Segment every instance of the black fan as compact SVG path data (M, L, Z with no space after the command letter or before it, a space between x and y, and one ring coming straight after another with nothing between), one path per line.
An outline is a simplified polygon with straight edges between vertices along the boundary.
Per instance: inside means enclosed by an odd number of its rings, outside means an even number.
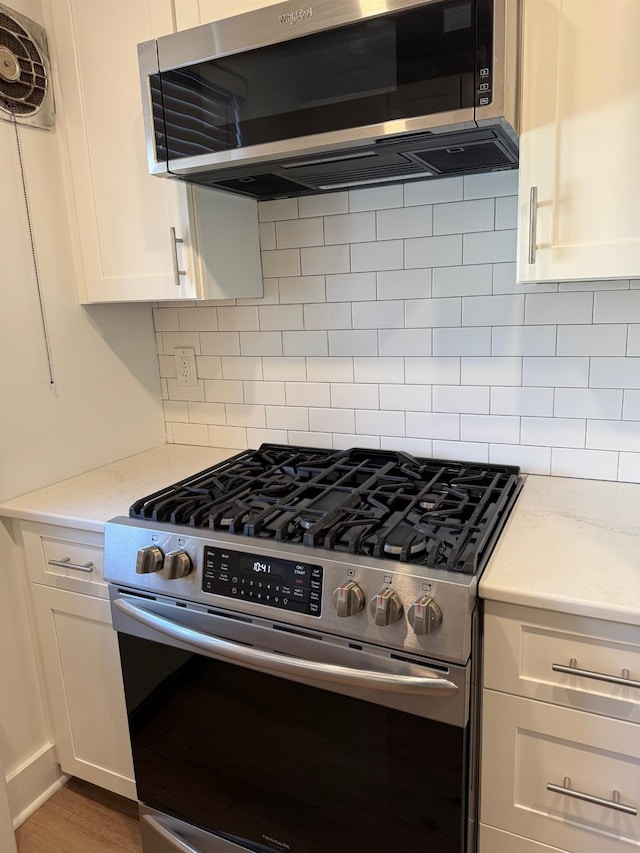
M50 85L50 70L47 52L46 34L42 26L0 4L0 111L14 117L17 121L46 129L52 128L54 123L54 113L53 98Z

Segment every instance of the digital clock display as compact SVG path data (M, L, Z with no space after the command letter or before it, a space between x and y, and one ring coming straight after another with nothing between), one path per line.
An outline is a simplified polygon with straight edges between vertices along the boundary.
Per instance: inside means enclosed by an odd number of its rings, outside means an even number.
M202 588L204 592L319 617L321 613L323 570L321 566L238 551L205 546L204 552Z

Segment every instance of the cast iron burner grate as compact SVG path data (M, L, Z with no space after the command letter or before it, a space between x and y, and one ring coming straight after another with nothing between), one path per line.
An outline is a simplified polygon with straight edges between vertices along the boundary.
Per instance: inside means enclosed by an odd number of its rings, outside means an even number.
M257 450L248 450L134 503L128 512L131 517L199 528L208 528L260 539L270 539L473 574L483 568L522 485L518 467L422 458L399 452L358 449L336 451L265 443Z

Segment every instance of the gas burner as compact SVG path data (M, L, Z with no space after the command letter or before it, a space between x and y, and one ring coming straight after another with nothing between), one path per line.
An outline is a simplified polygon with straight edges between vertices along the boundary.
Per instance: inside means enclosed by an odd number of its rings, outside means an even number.
M472 574L482 569L522 484L517 467L416 458L404 453L361 449L338 451L264 444L257 450L248 450L133 504L130 517L201 528L220 529L240 536L291 543Z

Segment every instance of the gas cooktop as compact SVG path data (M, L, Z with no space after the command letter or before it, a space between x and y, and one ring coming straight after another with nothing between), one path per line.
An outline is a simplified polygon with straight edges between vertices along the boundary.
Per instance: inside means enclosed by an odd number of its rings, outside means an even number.
M415 457L401 452L359 449L339 451L263 443L259 449L246 451L133 503L129 513L131 518L225 532L261 540L266 539L471 574L482 570L522 485L518 467Z

